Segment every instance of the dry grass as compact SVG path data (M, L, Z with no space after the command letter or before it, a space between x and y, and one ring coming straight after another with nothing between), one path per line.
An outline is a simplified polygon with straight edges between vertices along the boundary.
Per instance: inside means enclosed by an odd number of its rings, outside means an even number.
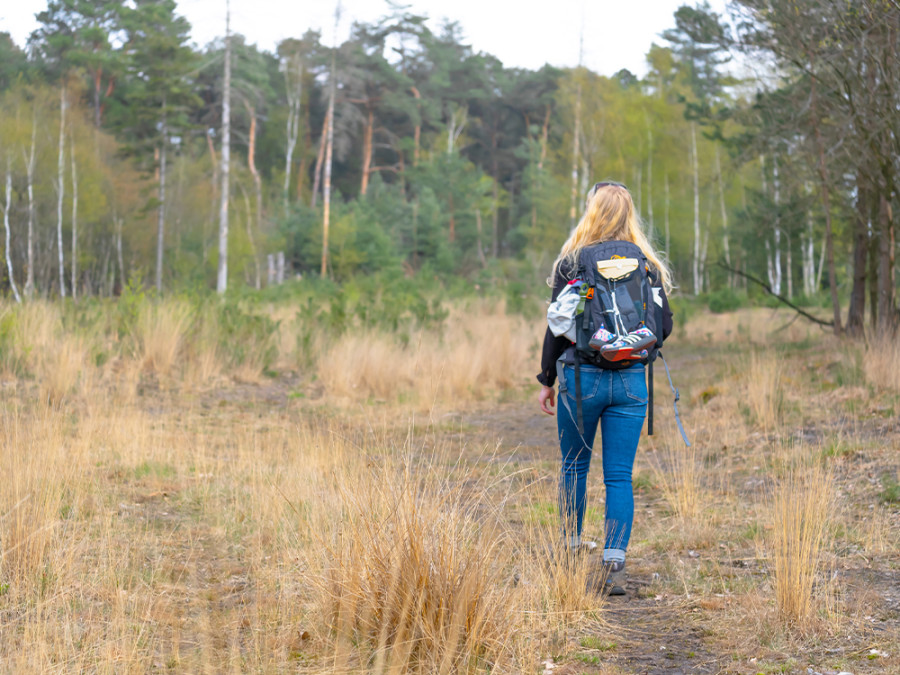
M333 343L318 360L318 376L330 394L346 397L387 399L412 398L426 409L437 400L457 402L482 399L490 392L509 388L527 381L521 370L521 364L527 362L534 335L533 327L523 320L508 316L496 304L481 302L465 307L455 307L442 330L417 330L402 344L396 337L380 333L348 333Z
M700 479L704 472L699 458L696 442L689 447L681 443L680 437L676 438L667 435L663 441L662 461L655 461L653 465L658 484L669 507L678 520L683 532L697 532L705 529L707 520L705 510L707 499Z
M820 605L814 593L814 587L822 572L820 564L832 497L833 485L832 475L816 465L804 470L797 470L789 474L775 492L772 542L774 561L776 604L782 618L792 626L804 628L815 618Z
M486 494L483 485L462 487L455 480L442 479L435 466L417 467L409 456L399 466L381 466L339 486L343 517L326 547L325 572L321 591L331 631L335 636L335 666L340 670L371 662L373 672L451 673L476 671L489 662L493 672L516 672L523 664L516 664L516 645L510 639L520 618L521 593L514 588L515 551L513 536L503 522L493 494Z
M763 430L772 431L779 425L782 416L784 395L783 386L783 364L779 356L772 350L760 352L753 352L749 358L749 363L746 369L746 395L745 401L751 412L754 420Z
M147 304L141 307L136 324L135 336L138 344L138 356L142 368L163 377L169 376L178 358L184 339L184 334L188 324L190 308L182 302L170 301L165 303Z
M900 340L894 339L875 339L868 341L863 354L862 366L865 378L868 383L877 387L892 390L896 392L900 391Z
M555 504L558 457L554 434L518 398L520 383L529 388L541 328L479 302L457 307L438 330L409 329L407 341L380 332L328 342L316 332L302 345L286 310L276 338L275 370L291 371L281 379L261 379L262 350L246 355L244 375L213 317L185 319L177 303L166 301L118 337L107 314L85 329L52 303L0 308L2 397L0 403L0 669L4 672L122 672L535 673L550 656L566 672L630 672L662 658L655 637L677 628L694 649L716 651L719 666L741 672L776 672L789 656L834 647L837 632L856 649L897 651L885 633L864 632L871 616L888 617L878 588L850 576L866 607L831 607L823 570L890 572L900 528L896 503L878 497L886 488L878 477L896 474L888 390L863 405L857 423L839 426L869 392L855 381L805 385L802 429L779 406L783 363L763 353L735 362L731 349L680 359L692 345L675 342L669 354L676 383L689 393L679 406L695 448L684 448L672 421L670 394L658 381L655 479L639 489L635 530L629 550L631 614L595 595L597 555L577 559L555 554L560 538ZM794 435L842 439L831 455L834 475L818 470L787 472ZM612 606L617 649L578 657L580 639L604 630ZM603 526L599 464L589 478L588 537ZM436 400L463 412L459 417L423 416ZM823 360L813 344L811 355L792 351L792 369ZM651 453L639 452L637 478L654 470ZM842 528L827 526L831 497ZM331 357L334 368L311 377L318 363Z

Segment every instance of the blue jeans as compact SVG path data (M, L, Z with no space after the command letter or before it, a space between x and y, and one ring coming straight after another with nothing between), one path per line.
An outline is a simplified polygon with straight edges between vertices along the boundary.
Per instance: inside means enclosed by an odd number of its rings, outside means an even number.
M644 365L636 364L623 370L607 370L587 365L581 365L582 400L584 435L579 434L576 421L575 380L574 367L565 366L562 375L557 419L562 458L559 499L563 531L570 545L579 545L585 510L586 483L591 461L594 439L599 425L601 431L603 476L606 489L605 522L605 558L623 559L630 537L634 511L632 472L638 443L647 411L648 395Z

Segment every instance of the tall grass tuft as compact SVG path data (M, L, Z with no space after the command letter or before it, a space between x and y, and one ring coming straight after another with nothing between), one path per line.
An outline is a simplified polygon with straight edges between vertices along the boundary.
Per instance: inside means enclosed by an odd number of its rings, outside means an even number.
M832 494L833 480L830 473L817 465L807 469L792 471L774 493L773 545L774 551L776 604L783 620L791 626L805 628L815 616L817 605L813 594L823 548Z
M372 664L372 672L456 673L461 672L514 672L512 639L516 620L512 564L513 541L481 486L437 477L433 467L407 459L398 465L389 461L346 483L340 491L343 518L328 546L322 585L323 606L335 643L336 669L349 668L359 657Z
M783 407L782 372L782 363L775 353L771 351L752 353L746 375L746 402L757 424L765 430L769 431L775 429L781 420Z
M87 364L87 350L83 340L75 336L60 338L54 348L43 355L38 371L41 391L41 399L53 405L59 405L76 388Z
M176 362L184 339L185 332L189 324L189 308L176 300L156 303L145 303L140 308L135 327L135 336L143 369L153 372L160 376L166 376L170 374Z
M878 387L900 391L900 340L883 338L873 340L867 343L862 364L864 376L867 382Z
M654 469L658 483L669 507L676 516L684 531L702 527L704 523L704 506L705 502L701 480L703 471L696 445L686 447L680 443L680 437L676 440L669 435L663 440L662 462L655 462Z
M412 397L422 404L431 404L437 399L449 400L482 399L491 391L507 389L527 379L521 374L521 364L527 362L534 332L521 317L505 315L503 308L495 303L479 303L452 309L443 329L418 328L405 335L405 340L383 332L367 331L351 331L333 340L318 359L318 375L328 392L340 396L368 398Z

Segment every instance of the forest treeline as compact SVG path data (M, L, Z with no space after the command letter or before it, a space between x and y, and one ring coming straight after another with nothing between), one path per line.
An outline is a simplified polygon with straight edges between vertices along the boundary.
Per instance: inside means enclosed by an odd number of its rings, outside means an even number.
M349 39L334 48L315 30L281 42L273 54L248 43L238 31L197 49L174 0L50 0L26 46L0 33L0 203L3 209L3 289L17 299L117 294L126 283L155 285L159 291L266 286L285 274L345 279L361 275L486 278L510 259L547 267L580 213L583 196L594 180L625 181L658 245L668 254L683 293L738 292L752 276L789 301L828 301L836 332L896 327L895 222L900 136L900 4L893 0L736 0L727 21L704 4L678 8L671 27L647 52L648 73L641 79L624 69L609 78L583 68L513 69L467 45L459 25L448 22L436 32L401 5L385 4L385 18L373 24L354 23Z

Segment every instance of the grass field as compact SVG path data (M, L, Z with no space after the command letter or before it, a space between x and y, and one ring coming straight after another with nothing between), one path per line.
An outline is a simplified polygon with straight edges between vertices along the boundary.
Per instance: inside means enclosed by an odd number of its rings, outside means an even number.
M635 470L636 516L629 556L629 593L624 599L598 597L593 556L571 562L549 554L557 537L555 420L540 414L535 399L542 321L505 314L485 300L459 301L432 323L331 334L283 302L240 316L176 301L141 301L128 306L100 306L74 313L57 305L0 306L0 673L200 673L250 672L399 673L898 673L900 668L900 354L895 345L839 342L783 310L755 309L720 315L697 313L667 343L668 362L681 393L680 411L694 446L685 448L675 427L664 371L656 370L656 435L642 438ZM602 482L598 465L589 479L588 535L602 533Z

